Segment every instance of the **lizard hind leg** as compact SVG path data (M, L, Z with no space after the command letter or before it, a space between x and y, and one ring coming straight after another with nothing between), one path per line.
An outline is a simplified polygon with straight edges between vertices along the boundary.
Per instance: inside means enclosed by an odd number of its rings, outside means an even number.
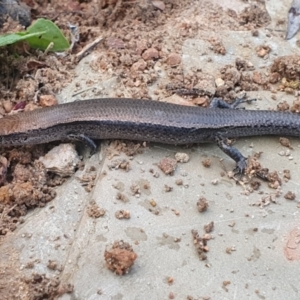
M83 134L73 134L72 133L68 134L68 140L78 141L83 143L91 149L91 155L95 153L97 149L97 146L94 141L87 136Z
M225 139L219 138L221 137L216 137L215 140L219 148L226 154L230 157L236 162L236 166L234 170L235 174L244 174L245 170L247 166L247 158L242 155L240 151L236 148L229 145L228 144Z

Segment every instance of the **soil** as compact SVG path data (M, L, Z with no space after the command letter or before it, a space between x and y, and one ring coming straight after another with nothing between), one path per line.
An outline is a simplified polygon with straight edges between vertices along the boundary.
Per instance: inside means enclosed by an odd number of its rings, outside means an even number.
M104 255L106 263L106 267L110 270L114 272L118 275L124 275L128 273L130 269L133 265L137 257L137 255L134 251L131 245L121 240L122 241L115 241L111 248L106 250Z
M82 56L81 51L101 36L104 40L91 50L99 57L90 63L91 68L105 78L116 76L118 80L114 97L150 98L149 84L157 83L154 92L157 101L177 93L176 103L191 105L207 106L210 98L214 95L230 101L237 97L237 92L277 88L291 93L300 86L300 56L279 57L273 63L268 75L252 66L248 62L237 58L234 64L219 69L220 78L206 77L199 69L185 75L181 64L182 44L186 39L198 36L199 30L211 30L215 36L206 38L217 55L226 55L226 50L218 34L218 29L251 31L253 35L258 35L257 28L269 25L270 18L264 6L264 1L259 1L254 5L250 5L240 13L227 9L223 9L210 1L174 0L155 1L145 0L60 1L52 0L23 0L31 10L31 17L33 21L39 18L51 19L70 39L69 23L76 25L80 32L78 41L64 56L49 52L45 53L28 47L26 43L16 44L0 48L0 116L56 104L55 95L71 82L75 75L74 70ZM52 148L54 144L1 150L0 163L0 243L5 243L5 236L16 229L28 211L36 207L41 207L56 197L54 187L63 183L62 179L46 172L44 167L38 162L38 158ZM53 283L42 274L33 274L31 280L24 280L18 265L10 268L5 263L1 263L1 269L6 270L0 278L0 289L3 299L12 299L10 295L24 294L20 287L25 291L34 290L38 283L40 290L52 287L40 295L28 292L28 299L53 299L63 292L71 292L71 288L66 290L60 289L58 279ZM137 256L130 248L114 247L106 252L107 267L120 275L127 273ZM110 149L112 158L117 151L126 151L130 156L143 151L144 145L131 143L115 142ZM193 239L201 260L205 260L208 251L207 242L211 237L205 235L201 238L197 231L193 231ZM0 34L23 30L22 26L8 16L0 30ZM165 174L172 174L176 167L176 160L166 158L160 162L160 167ZM265 58L271 50L268 45L262 45L255 50L258 56ZM277 188L282 182L275 171L268 178L273 188ZM89 215L94 218L100 217L103 212L97 207L90 206ZM114 167L128 171L130 167L129 162L116 161ZM300 113L299 99L290 110ZM255 164L248 172L253 173L262 168ZM132 186L133 195L139 193L138 187ZM162 70L165 74L164 80L160 79ZM124 197L119 193L118 199L125 201ZM202 163L209 168L211 162Z

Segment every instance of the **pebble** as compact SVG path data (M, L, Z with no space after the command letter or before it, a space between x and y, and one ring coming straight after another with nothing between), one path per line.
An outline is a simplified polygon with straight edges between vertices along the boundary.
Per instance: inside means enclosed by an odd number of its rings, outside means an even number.
M42 107L46 107L53 106L58 104L58 102L55 96L53 95L41 95L39 99L39 102Z
M181 62L181 56L179 54L175 53L171 53L171 55L170 53L167 59L167 64L171 66L175 66L180 64Z
M165 3L163 1L157 0L152 0L152 5L161 10L162 12L165 8Z
M148 64L144 61L146 60L140 59L131 66L131 71L135 72L136 71L142 71L146 69L147 65Z
M48 152L44 157L40 157L39 161L43 163L47 170L59 175L63 177L67 177L72 175L75 171L76 167L80 161L78 154L75 149L75 146L72 144L60 144L59 146L55 147Z
M157 49L153 48L151 48L147 49L142 55L142 58L147 61L147 60L158 59L159 57L159 53Z
M225 85L225 81L223 79L219 78L218 77L215 81L216 86L219 87L220 87Z
M187 163L189 160L189 155L185 153L179 153L179 152L175 154L175 158L177 162L183 163Z
M247 65L249 68L253 68L254 66L252 62L248 61L247 64Z
M3 101L3 107L6 113L10 113L13 107L13 105L11 101L9 100L5 100L7 101Z
M173 175L173 174L175 170L177 165L177 161L171 158L167 157L165 157L159 162L158 167L167 175Z
M219 180L217 179L215 179L210 182L214 185L217 185L219 182Z

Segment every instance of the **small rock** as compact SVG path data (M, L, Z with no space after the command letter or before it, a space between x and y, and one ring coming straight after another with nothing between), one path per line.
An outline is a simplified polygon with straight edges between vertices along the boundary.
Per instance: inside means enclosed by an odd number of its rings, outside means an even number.
M295 193L294 193L290 191L288 191L284 196L285 199L288 200L295 200L296 196Z
M147 40L142 39L142 40L137 41L136 48L136 53L139 55L141 55L143 52L144 51L148 48L147 44Z
M158 166L165 174L169 175L173 175L173 174L175 170L177 165L177 161L174 159L168 157L164 157L160 162Z
M142 55L142 58L147 61L147 60L158 59L159 57L159 53L157 49L153 48L151 48L147 49Z
M131 70L133 72L146 70L144 69L147 67L147 63L142 59L139 60L132 65Z
M162 1L157 0L153 0L152 2L153 6L154 6L162 11L165 9L165 3Z
M264 57L268 54L270 53L271 49L268 45L261 45L259 46L255 49L258 56L260 57Z
M128 273L130 269L137 257L137 255L133 250L130 244L127 243L122 240L120 241L115 241L111 248L105 250L104 256L107 268L115 273L115 274L120 275L124 275Z
M203 212L207 211L207 210L209 206L208 202L205 197L200 197L200 198L197 202L197 208L199 212Z
M19 182L24 182L28 181L32 178L32 174L28 168L22 164L18 163L15 167L13 173L13 175L14 181ZM3 164L0 160L1 164L1 174L0 172L1 176L3 172ZM0 177L1 179L2 177L2 176Z
M182 163L187 163L189 160L189 155L185 153L176 153L175 156L176 161Z
M206 95L210 97L214 95L216 91L216 87L214 78L211 76L206 75L202 75L202 77L201 79L200 77L198 82L194 87L194 89L196 89L202 92L204 96L205 95Z
M25 106L24 111L30 111L41 108L39 107L34 103L31 102L29 103Z
M115 212L115 217L118 219L130 219L130 212L127 210L119 210Z
M0 185L3 185L5 183L6 179L7 171L9 164L9 163L5 157L4 156L0 156Z
M256 71L254 72L253 73L253 78L252 76L253 82L254 82L260 85L264 84L265 82L264 78L263 77L262 73Z
M53 106L58 104L58 102L54 95L41 95L39 101L40 105L43 107L48 107Z
M292 149L293 149L293 148L289 139L288 138L280 137L279 140L280 144L285 147Z
M217 179L215 179L210 182L214 185L217 185L219 182L219 180Z
M220 87L225 85L225 81L223 79L219 78L218 77L215 81L216 86L219 87Z
M167 59L167 64L171 66L175 66L180 64L181 62L181 56L179 54L175 53L171 53L171 55L170 53Z
M270 74L269 77L269 82L273 84L278 82L280 79L280 74L276 72L274 72Z
M198 98L193 98L192 100L193 104L200 106L208 106L208 99L204 97L196 97Z
M106 41L106 45L110 48L115 49L124 49L125 47L125 43L121 39L113 37L108 37Z
M239 83L241 76L240 72L234 67L228 67L225 72L224 77L223 77L225 81L227 86L233 88L234 88L235 85Z
M151 206L156 207L156 205L157 205L155 200L153 199L151 200L150 201Z
M59 175L63 177L67 177L73 175L76 167L80 161L80 160L73 144L60 144L59 146L55 147L48 152L44 157L40 157L39 161L43 163L47 170Z
M247 67L251 69L252 68L254 68L254 66L252 62L248 61L247 62Z
M11 101L9 100L5 100L7 101L3 101L3 107L6 113L10 113L13 108L13 105Z

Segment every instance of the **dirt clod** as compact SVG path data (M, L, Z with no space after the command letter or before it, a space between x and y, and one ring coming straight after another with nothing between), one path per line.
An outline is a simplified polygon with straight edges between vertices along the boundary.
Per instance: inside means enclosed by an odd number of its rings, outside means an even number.
M115 212L115 217L118 219L130 219L130 211L126 210L119 210Z
M104 216L106 212L105 209L101 208L94 202L90 204L87 208L87 213L90 217L94 218L98 218Z
M285 199L288 200L295 200L296 196L296 194L290 191L288 191L284 196Z
M271 20L271 19L263 3L259 5L257 4L251 4L250 6L245 8L240 14L239 17L241 21L242 24L246 24L251 25L256 27L260 27L263 25L267 25Z
M200 198L197 202L197 207L199 212L203 212L207 210L209 206L207 199L204 197L200 197Z
M209 249L207 245L207 241L211 239L211 236L209 235L200 236L197 230L192 230L193 242L199 256L200 260L206 260L207 258L207 254L206 254L209 250Z
M283 172L283 176L285 180L285 181L289 181L291 179L291 175L290 170L285 169Z
M214 226L214 222L212 220L209 224L205 225L204 226L204 231L207 233L209 233L213 231Z
M300 97L298 97L293 103L293 104L291 108L291 112L298 113L299 115L300 111Z
M278 103L277 108L278 111L288 111L290 108L289 104L285 101Z
M127 274L134 263L137 257L137 255L129 244L121 240L122 241L115 241L111 248L106 250L104 254L104 256L106 263L106 267L110 270L114 272L118 275L123 275Z
M167 64L171 66L175 66L180 64L181 62L181 56L179 54L175 53L171 53L171 55L170 53L167 59Z
M142 55L142 58L146 61L154 59L158 59L159 57L159 53L157 49L153 48L151 48L147 49Z
M187 163L189 160L190 159L188 154L186 153L182 153L178 152L175 154L175 158L177 162L183 163Z
M281 145L288 148L293 149L293 148L289 139L287 138L282 137L278 139L280 140L279 141Z
M31 277L28 277L24 279L28 289L28 295L31 295L28 299L32 300L55 299L59 296L61 296L66 293L72 293L74 288L71 284L62 285L57 277L49 278L43 274L33 273Z
M173 175L176 169L177 163L178 162L174 159L167 157L165 157L160 161L158 165L161 170L167 175Z
M270 46L266 45L261 45L259 46L255 49L258 56L260 57L264 57L271 52L271 50Z
M202 165L206 168L209 168L211 165L211 159L207 158L202 161Z
M271 73L275 73L279 74L281 78L286 78L286 80L290 81L294 81L294 85L295 83L296 85L300 78L300 55L291 55L287 56L283 56L276 58L271 66L270 71L271 69Z

